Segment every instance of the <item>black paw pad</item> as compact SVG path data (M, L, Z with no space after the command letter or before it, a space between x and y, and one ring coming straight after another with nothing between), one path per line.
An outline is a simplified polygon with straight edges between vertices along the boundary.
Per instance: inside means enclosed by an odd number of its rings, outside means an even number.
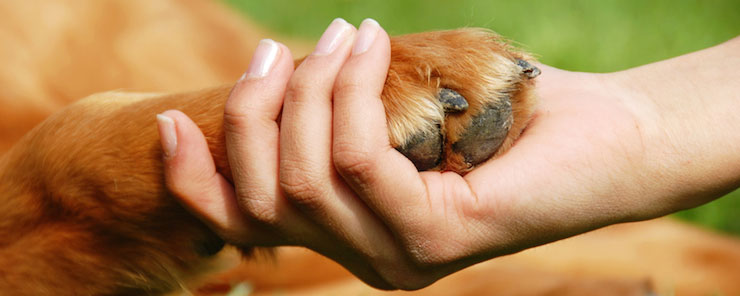
M409 159L416 167L420 171L428 170L438 166L442 157L443 141L443 137L438 131L436 134L427 132L422 132L414 135L405 143L396 149Z
M465 162L471 166L477 165L491 157L499 148L505 140L513 122L512 109L511 103L508 96L504 96L495 103L488 106L479 114L473 117L469 126L460 136L459 140L451 145L454 153L458 153L464 157Z

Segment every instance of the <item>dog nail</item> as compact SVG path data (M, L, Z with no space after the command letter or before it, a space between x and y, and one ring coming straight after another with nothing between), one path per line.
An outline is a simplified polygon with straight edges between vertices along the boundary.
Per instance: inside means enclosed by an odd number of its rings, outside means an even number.
M466 163L471 167L476 165L486 160L492 156L504 142L513 122L512 109L511 103L508 96L504 96L497 101L485 108L484 111L472 118L470 125L461 135L459 140L451 145L454 153L458 153L463 156Z
M369 18L362 22L357 34L357 38L353 47L352 51L352 55L356 55L361 54L368 50L373 43L380 29L380 25L374 20Z
M437 98L442 104L444 108L445 113L452 113L461 112L467 110L469 105L466 99L461 95L455 91L447 88L441 88L438 93Z
M421 132L414 135L405 143L396 149L409 159L416 166L417 170L422 171L433 169L440 164L441 160L443 145L443 137L439 132L435 134L427 132Z
M330 54L345 40L348 35L350 31L350 25L344 20L340 18L337 18L330 24L319 40L313 53L313 55L321 56Z
M276 42L270 39L262 39L256 49L251 62L246 73L246 79L258 78L262 78L268 75L277 58L280 48Z
M157 114L156 117L158 123L158 127L160 135L161 144L164 154L164 158L169 159L175 156L178 142L177 139L175 123L173 119L167 116L161 114Z
M523 69L522 70L522 74L526 76L527 78L531 79L537 77L542 72L538 68L532 65L529 62L519 59L516 60L518 66Z

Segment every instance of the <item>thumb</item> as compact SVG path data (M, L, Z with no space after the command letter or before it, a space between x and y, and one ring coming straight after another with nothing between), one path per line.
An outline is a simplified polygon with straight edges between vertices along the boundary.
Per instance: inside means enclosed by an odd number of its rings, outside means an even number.
M232 240L243 241L248 238L246 234L254 233L248 219L238 208L233 187L222 175L218 173L204 136L195 123L182 112L175 110L169 110L157 115L157 122L163 151L164 173L167 188L183 206L206 224L216 233L231 243L239 243Z

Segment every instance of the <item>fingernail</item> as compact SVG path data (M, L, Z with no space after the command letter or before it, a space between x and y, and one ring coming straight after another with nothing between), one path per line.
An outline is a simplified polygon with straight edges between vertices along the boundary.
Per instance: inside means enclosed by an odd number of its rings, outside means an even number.
M272 67L275 62L280 50L280 48L276 42L270 39L264 39L259 42L257 47L247 70L239 80L257 78L262 78L268 75Z
M164 158L168 159L174 157L176 152L177 146L177 138L174 120L167 116L160 114L156 115L159 130L161 143L164 154Z
M340 18L337 18L330 24L319 40L313 53L313 55L317 55L319 56L331 54L347 37L351 27L346 21Z
M361 54L368 50L371 45L373 44L378 32L380 29L380 25L375 20L368 18L362 22L358 31L354 46L352 50L352 55L356 55Z

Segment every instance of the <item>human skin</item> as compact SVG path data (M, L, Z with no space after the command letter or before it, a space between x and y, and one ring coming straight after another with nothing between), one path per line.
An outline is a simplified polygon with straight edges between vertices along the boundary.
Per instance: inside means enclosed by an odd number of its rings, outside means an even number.
M238 81L226 106L225 127L230 164L234 178L234 188L215 172L205 141L195 125L178 111L163 112L159 127L165 141L168 187L197 215L232 244L249 246L304 245L332 258L370 284L380 288L417 289L472 264L616 223L649 219L704 204L740 186L740 76L740 37L698 52L620 72L603 74L569 72L542 65L537 87L540 101L533 119L510 151L463 176L450 172L417 172L413 164L390 146L380 94L388 66L389 54L388 37L380 27L368 20L358 32L347 26L332 53L313 54L293 73L288 50L281 44L271 69L258 71L260 60L254 60L245 79ZM167 146L176 135L177 147Z

